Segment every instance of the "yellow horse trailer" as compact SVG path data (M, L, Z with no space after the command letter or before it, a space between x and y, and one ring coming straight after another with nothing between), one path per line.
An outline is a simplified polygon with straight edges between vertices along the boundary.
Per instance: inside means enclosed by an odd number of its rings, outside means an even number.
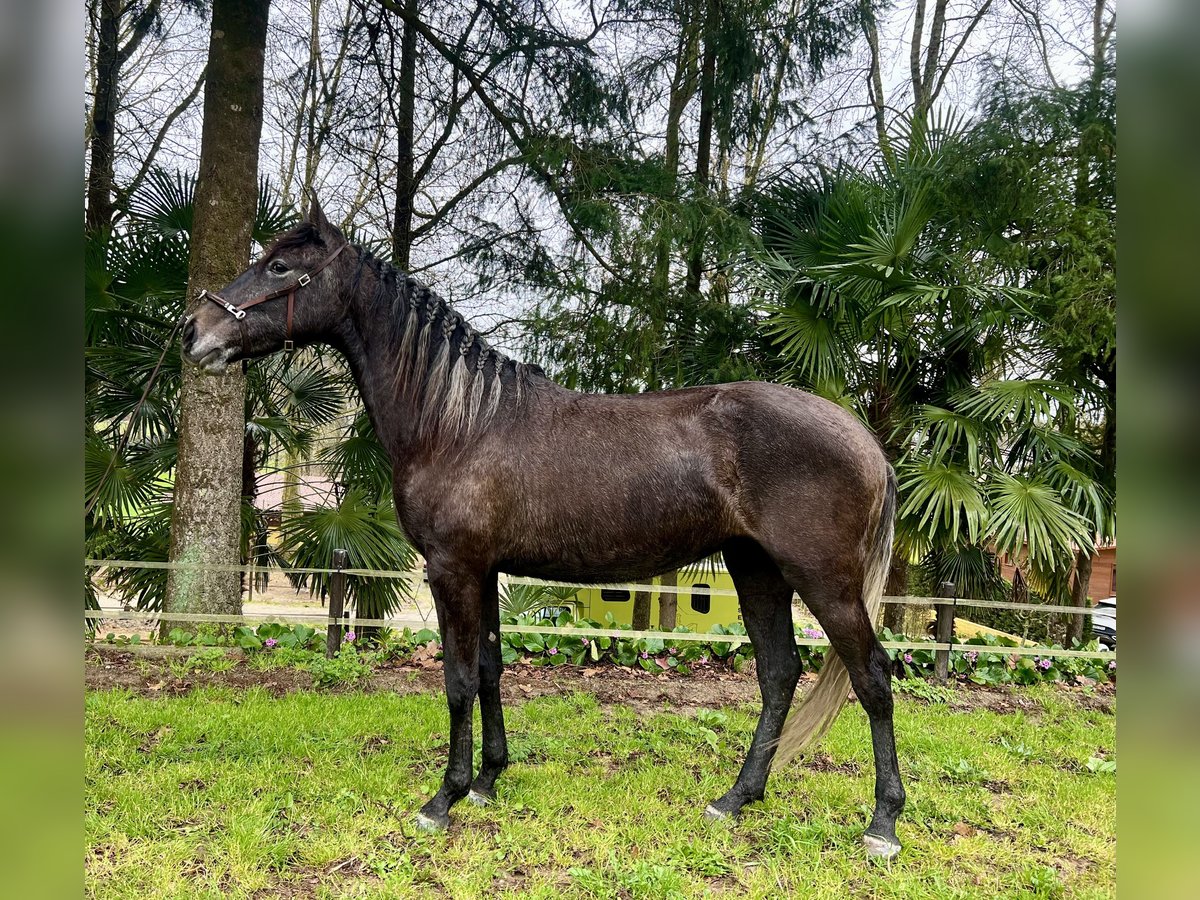
M676 623L698 632L709 631L715 625L728 625L742 620L733 582L724 567L706 567L702 570L679 570ZM579 616L602 621L611 612L618 623L632 624L634 600L633 591L621 588L586 587L580 589L574 600ZM660 624L660 590L651 590L650 628L658 628Z

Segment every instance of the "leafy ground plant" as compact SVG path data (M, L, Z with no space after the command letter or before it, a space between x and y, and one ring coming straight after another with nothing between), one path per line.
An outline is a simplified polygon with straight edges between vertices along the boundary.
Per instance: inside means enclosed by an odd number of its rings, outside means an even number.
M370 676L373 670L372 664L374 660L369 654L360 654L352 642L344 645L331 659L321 655L314 655L306 666L312 675L314 686L324 688L352 685Z

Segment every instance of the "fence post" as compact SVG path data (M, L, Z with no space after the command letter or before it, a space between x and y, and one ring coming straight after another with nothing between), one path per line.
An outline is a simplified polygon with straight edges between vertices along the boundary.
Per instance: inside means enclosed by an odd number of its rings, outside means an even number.
M332 555L334 572L330 575L329 586L329 601L326 654L331 659L341 647L343 634L343 612L345 593L345 573L342 571L347 564L348 554L345 549L335 549Z
M949 644L953 642L954 630L954 616L956 604L956 589L953 582L945 581L939 585L938 596L950 601L936 605L936 642ZM949 649L940 649L935 651L935 677L938 682L945 682L948 678L950 653Z

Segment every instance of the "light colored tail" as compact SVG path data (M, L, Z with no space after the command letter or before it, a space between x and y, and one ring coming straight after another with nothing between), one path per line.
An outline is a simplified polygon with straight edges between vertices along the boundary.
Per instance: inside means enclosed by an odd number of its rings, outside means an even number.
M840 656L830 647L816 682L794 709L784 725L772 766L784 764L820 739L832 725L848 698L850 678ZM862 599L873 626L877 623L884 590L891 562L897 490L894 472L889 465L886 490L864 578Z

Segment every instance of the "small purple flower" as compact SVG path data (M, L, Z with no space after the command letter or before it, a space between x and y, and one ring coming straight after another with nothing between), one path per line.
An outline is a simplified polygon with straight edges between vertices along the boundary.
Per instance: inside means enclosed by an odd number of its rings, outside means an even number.
M591 643L587 637L582 637L581 640L582 644L586 647Z
M354 641L356 637L355 631L348 631L344 637L344 641L349 643Z
M824 633L820 629L806 628L802 629L803 636L809 639L821 639L825 637Z
M977 660L978 656L978 652L974 651L967 651L965 655L968 660L973 663Z
M648 659L649 655L648 651L642 650L644 651L641 651L640 655L642 659Z
M709 661L708 657L705 655L706 656L701 656L699 659L699 663L703 664L707 664Z
M1038 662L1038 666L1043 670L1047 670L1053 666L1053 660L1046 658L1048 659L1042 659Z
M678 654L678 650L673 647L669 649L669 654L673 656Z
M1115 660L1113 660L1109 662L1108 669L1111 671L1115 670L1117 665Z
M557 655L559 651L556 647L550 647L548 650L549 655L554 656L552 655Z
M910 664L914 661L911 653L904 653L903 658L904 662Z
M275 638L268 638L264 641L264 645L268 648L272 648L276 646L278 642Z

